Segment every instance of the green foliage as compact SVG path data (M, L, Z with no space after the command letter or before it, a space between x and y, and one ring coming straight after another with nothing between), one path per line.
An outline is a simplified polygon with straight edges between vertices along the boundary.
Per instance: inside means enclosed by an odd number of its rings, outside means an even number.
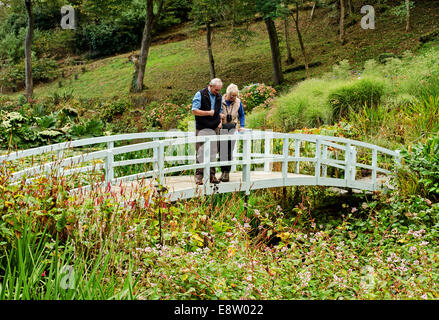
M190 13L190 17L193 19L195 24L200 25L212 24L221 21L223 18L224 10L227 5L227 1L223 0L192 0L192 10Z
M429 138L425 143L419 143L410 148L403 151L402 153L407 169L414 173L410 176L416 176L416 180L414 184L419 186L422 191L421 195L429 198L433 200L439 200L439 136Z
M77 111L67 106L55 112L43 112L44 104L36 104L31 107L26 104L18 111L8 111L0 106L0 146L3 148L28 148L33 147L66 141L72 138L77 139L85 137L103 136L104 123L100 119L78 120L78 115Z
M288 132L297 129L315 127L325 124L330 124L332 119L332 115L330 107L326 102L329 90L340 85L338 81L328 81L312 79L300 83L288 93L276 98L273 104L273 110L269 115L269 120L274 126L280 130Z
M83 26L76 33L76 44L79 49L83 51L89 50L89 58L94 58L130 51L137 47L140 42L140 35L138 30L131 26L119 26L113 23L104 23L100 24L88 24Z
M385 83L377 79L364 78L347 84L336 89L328 95L328 103L332 109L334 119L339 119L342 117L346 116L351 107L354 112L358 111L360 107L364 105L369 106L376 106L380 101L385 92Z
M73 125L70 130L70 134L73 139L76 139L90 137L95 137L102 136L103 134L104 123L101 120L97 119L93 119L86 121L82 121L78 124Z
M102 116L105 121L112 121L115 116L123 114L125 110L129 109L130 104L128 100L126 99L120 99L113 101L104 103L101 107L102 112Z
M244 106L246 112L250 112L256 107L261 106L268 109L271 105L276 94L276 90L270 86L263 84L253 84L243 88L240 93L240 99Z
M21 63L15 65L9 66L3 69L0 69L0 86L2 86L7 90L11 90L16 91L24 88L25 84L25 64L23 60ZM56 61L50 58L45 57L35 61L32 67L33 77L34 83L43 82L47 82L53 80L57 77L59 73L58 68Z
M11 250L8 250L1 264L0 275L0 299L5 300L62 300L85 299L136 299L132 291L136 281L129 275L120 288L116 289L114 283L118 282L116 277L111 276L113 285L106 286L104 276L108 269L108 258L104 259L101 255L90 261L65 247L58 240L51 240L45 232L41 234L33 232L29 226L24 226L21 237L17 237Z
M267 119L268 114L268 110L266 108L260 107L255 107L252 112L246 115L246 127L254 129L259 129L263 130L268 128Z
M330 74L333 78L341 80L347 80L351 79L352 75L352 71L351 73L352 68L348 60L343 60L338 63L332 67L332 71Z
M0 29L0 62L4 61L9 63L6 65L12 64L16 64L20 62L20 60L24 58L24 42L26 30L25 28L20 28L18 34Z
M55 59L61 59L77 51L75 45L75 33L70 30L63 30L58 28L51 30L44 30L42 31L38 29L35 30L32 49L36 53L37 57L49 56Z
M282 1L280 0L256 0L255 3L255 10L265 18L269 18L273 19L277 18L281 15Z
M404 0L402 1L401 1L400 5L392 7L389 11L389 13L395 16L400 20L404 20L407 14L408 14L407 9L406 1ZM415 2L413 1L409 1L409 10L413 9L415 6Z
M185 118L190 115L191 105L182 106L171 103L165 103L160 105L154 104L149 114L150 119L160 127L161 129L166 131L172 129L176 129L178 125L179 121Z

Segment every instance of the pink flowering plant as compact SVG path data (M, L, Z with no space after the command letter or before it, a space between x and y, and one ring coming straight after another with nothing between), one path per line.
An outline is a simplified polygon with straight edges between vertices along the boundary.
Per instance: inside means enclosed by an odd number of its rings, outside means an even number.
M244 106L246 112L249 112L258 106L262 106L265 108L269 108L275 97L277 93L275 89L270 86L263 84L253 84L243 88L240 93L240 98Z

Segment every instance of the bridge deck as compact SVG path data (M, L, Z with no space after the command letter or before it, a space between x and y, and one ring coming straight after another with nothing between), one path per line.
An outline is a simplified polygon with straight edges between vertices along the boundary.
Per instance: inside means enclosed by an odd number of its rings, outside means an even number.
M199 186L195 184L195 179L194 175L174 176L165 177L163 185L168 189L168 195L172 201L182 199L187 199L202 195L216 193L223 193L252 190L261 189L269 187L280 187L286 185L315 185L316 181L315 176L288 173L286 180L282 176L282 172L274 172L255 171L251 172L251 184L246 184L242 182L242 172L230 173L230 182L222 182L218 185L210 184L206 186ZM120 201L130 201L139 198L139 194L142 193L142 189L148 189L156 185L155 179L145 179L140 181L138 180L111 186L111 193ZM322 182L326 182L331 185L337 185L340 187L345 187L343 179L325 178L321 178ZM382 176L377 178L378 183L382 185L387 184L388 180L386 176ZM362 182L371 182L370 176L360 180Z
M220 193L242 191L246 191L246 186L242 181L242 172L235 172L230 174L230 182L222 182L218 185L208 184L207 187L195 185L195 176L191 175L175 176L165 177L163 185L167 188L172 200L190 198L197 195L208 194L215 192ZM115 185L111 187L111 192L127 200L131 200L140 192L142 188L150 187L156 185L155 179L145 179L141 181L126 182L119 185ZM275 172L253 171L250 174L251 184L248 188L252 190L257 189L268 182L279 181L283 181L282 172ZM288 179L303 179L315 181L315 177L312 176L288 173ZM219 172L216 177L219 178Z

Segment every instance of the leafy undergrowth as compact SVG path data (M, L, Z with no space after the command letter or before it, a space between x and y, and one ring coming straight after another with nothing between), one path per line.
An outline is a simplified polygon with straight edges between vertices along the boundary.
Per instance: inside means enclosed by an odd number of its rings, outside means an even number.
M343 196L321 187L305 187L252 193L246 204L244 195L236 194L172 203L145 188L143 196L147 200L151 194L153 201L134 201L123 207L111 195L94 192L85 196L68 196L69 180L42 180L30 185L9 186L4 183L8 172L3 172L0 189L1 243L0 296L6 299L433 299L439 297L438 265L439 204L417 195L403 195L393 192L370 195Z

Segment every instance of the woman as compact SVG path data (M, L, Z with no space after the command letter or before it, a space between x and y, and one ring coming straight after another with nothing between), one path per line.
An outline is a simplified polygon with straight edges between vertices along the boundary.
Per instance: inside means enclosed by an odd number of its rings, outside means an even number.
M234 84L230 84L226 89L226 93L223 97L221 114L222 124L221 134L234 134L236 130L243 133L245 125L245 115L243 105L238 97L239 93L238 87ZM220 161L231 161L236 141L220 141ZM229 175L231 170L231 166L225 166L221 167L222 173L220 179L223 182L229 182Z

